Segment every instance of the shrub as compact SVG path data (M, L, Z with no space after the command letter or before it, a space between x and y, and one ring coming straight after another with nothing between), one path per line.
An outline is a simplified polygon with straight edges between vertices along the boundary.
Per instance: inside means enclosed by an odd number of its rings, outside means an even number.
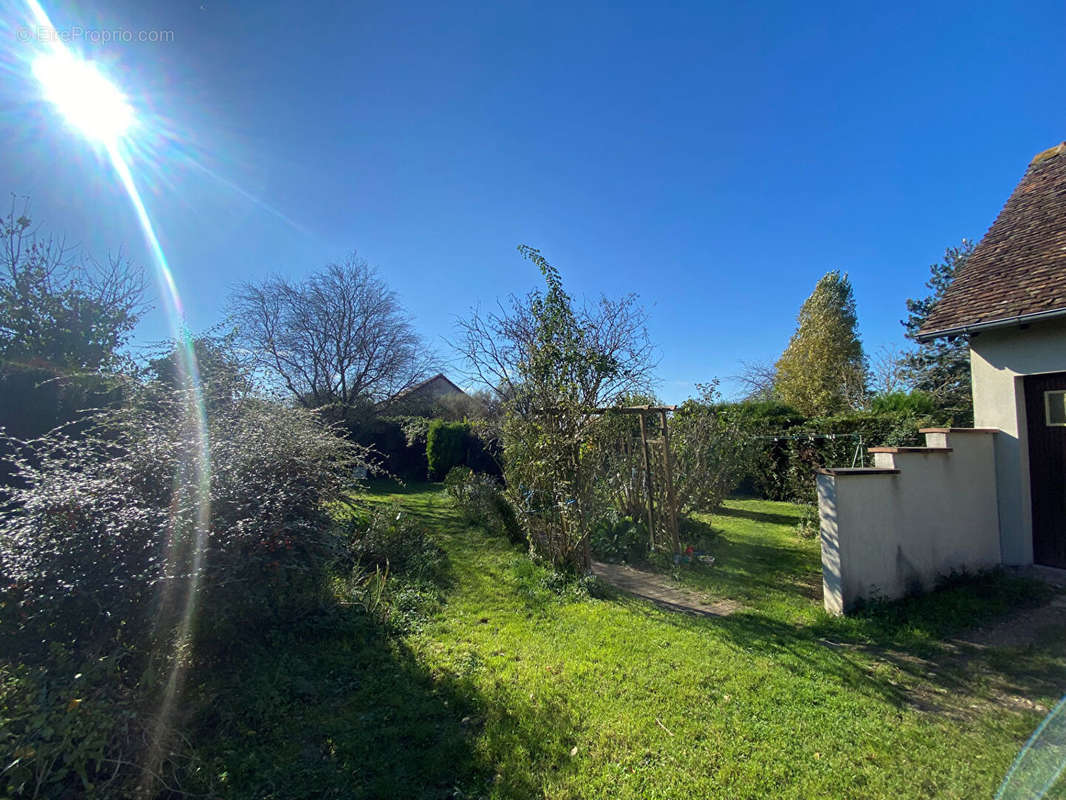
M715 411L725 417L734 421L746 429L756 429L773 431L782 430L801 424L807 419L802 413L792 407L782 403L771 401L743 401L745 402L719 403L714 406Z
M453 422L437 419L430 423L427 435L426 453L430 480L440 480L454 467L465 463L470 426L466 423Z
M750 470L757 450L757 442L737 419L737 415L722 412L716 406L717 391L716 382L701 387L701 400L689 400L678 409L670 422L670 432L672 440L677 503L680 512L713 511L734 491Z
M141 714L139 699L121 658L115 656L90 658L78 657L71 649L55 643L49 649L50 670L26 664L0 665L0 707L4 721L0 729L0 767L0 795L7 797L79 797L102 798L132 796L123 784L132 776L119 766L139 750L149 733L150 721ZM175 764L170 761L161 767L168 772Z
M506 536L512 543L521 544L527 543L513 507L497 480L491 476L475 472L465 467L456 467L451 470L445 481L447 491L468 522L472 524L482 525L491 533Z
M132 391L125 407L96 414L76 439L59 430L31 443L6 440L18 484L3 489L0 513L0 640L4 661L24 665L4 690L0 716L16 721L2 730L5 752L22 752L17 764L0 764L0 795L19 794L13 781L48 772L56 782L52 796L86 795L86 784L109 786L101 795L126 796L124 787L141 780L146 736L126 708L155 705L172 668L220 656L235 642L319 606L327 566L344 551L325 508L348 492L353 465L366 464L365 453L320 423L312 412L278 405L247 395L221 374L197 397L181 386L158 381ZM89 743L57 773L51 743L66 740ZM204 400L210 456L206 471L198 417L188 411ZM20 717L30 691L47 700L33 719ZM58 700L94 699L46 720ZM109 675L95 683L89 664L108 664ZM57 688L63 679L81 674L87 694L75 685ZM143 767L159 775L160 763Z
M473 470L465 466L457 466L450 469L444 480L445 489L457 507L464 508L469 494L470 485L474 475Z
M490 476L480 474L475 476L471 492L471 505L479 510L489 530L505 536L513 544L526 544L527 540L519 522L513 506L507 496L501 489L498 483Z
M818 507L814 504L806 504L803 507L799 521L795 528L797 535L801 538L810 539L818 536L820 532L820 523Z
M593 554L604 560L630 562L642 560L649 554L650 544L647 527L641 522L616 515L609 515L595 526L590 538L590 544Z
M354 520L349 530L351 554L356 564L416 581L423 580L432 581L442 578L445 561L443 550L430 538L427 528L398 505L375 508L366 521Z
M610 502L602 477L602 463L591 435L596 423L590 410L606 406L645 384L651 372L651 348L644 325L646 319L632 295L613 302L605 297L594 303L576 304L565 291L560 273L536 249L522 245L518 250L541 271L546 289L511 299L498 313L475 314L461 325L464 331L463 354L482 377L490 376L503 401L503 420L500 430L507 489L525 512L521 521L532 550L559 568L584 570L589 567L589 537L593 523Z
M909 393L905 392L897 392L873 396L871 403L871 410L878 414L909 414L915 416L935 414L939 408L937 400L930 394L917 390Z
M124 625L127 637L159 623L157 614L175 604L191 585L195 602L217 602L210 617L214 624L229 616L238 625L278 613L290 601L303 600L304 590L315 585L323 567L339 551L323 504L343 495L356 451L335 433L320 426L309 412L250 399L212 403L209 411L210 475L200 473L198 439L182 392L146 391L135 406L96 418L94 429L78 440L58 434L19 447L15 464L23 485L5 490L6 508L0 512L0 573L23 611L47 619L52 632L72 639L100 635Z

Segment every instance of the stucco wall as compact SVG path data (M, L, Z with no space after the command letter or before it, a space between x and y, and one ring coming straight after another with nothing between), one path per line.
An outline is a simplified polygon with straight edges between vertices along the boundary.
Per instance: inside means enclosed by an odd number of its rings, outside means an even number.
M875 453L875 465L884 472L836 470L817 475L823 564L823 592L825 607L832 613L844 613L862 599L894 599L910 593L933 588L939 578L964 570L973 572L1000 564L994 434L976 431L928 434L928 445L942 449L936 452Z
M975 426L1000 429L996 450L997 487L1003 564L1028 566L1033 560L1030 489L1024 394L1022 375L1066 371L1066 321L1036 323L1024 329L1014 328L982 332L971 339L971 359Z

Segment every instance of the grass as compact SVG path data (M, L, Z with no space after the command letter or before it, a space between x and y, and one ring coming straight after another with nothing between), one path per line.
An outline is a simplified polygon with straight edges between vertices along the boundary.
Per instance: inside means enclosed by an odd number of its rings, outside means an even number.
M215 733L196 744L203 770L224 797L340 797L661 798L694 797L964 798L992 796L1017 752L1066 684L1066 639L1061 628L1041 631L1035 643L977 648L953 640L978 625L991 625L1019 606L1048 600L1042 586L1002 575L963 579L931 596L870 609L854 618L832 619L821 610L818 543L796 537L797 506L750 500L729 501L719 515L703 518L716 564L681 567L673 573L680 585L741 604L741 610L723 619L686 616L620 595L595 599L558 581L504 541L462 524L438 486L375 487L367 503L397 502L431 527L450 564L446 601L415 629L387 635L364 616L343 607L238 658L228 680L201 687L219 698L198 727Z

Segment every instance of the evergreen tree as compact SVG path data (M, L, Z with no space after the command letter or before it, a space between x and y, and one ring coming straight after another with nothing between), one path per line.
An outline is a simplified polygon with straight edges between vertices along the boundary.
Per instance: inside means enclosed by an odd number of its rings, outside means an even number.
M972 400L968 336L952 336L918 344L917 348L907 356L905 367L907 381L915 389L931 394L942 407L953 411L963 419L972 413ZM946 248L943 260L930 266L930 278L925 285L933 292L921 300L907 299L908 318L900 323L905 327L907 338L913 341L936 303L941 300L961 268L974 249L973 243L964 238L959 246Z
M801 308L796 329L787 348L776 364L775 387L782 401L811 416L830 414L860 405L865 395L867 374L866 361L857 330L857 313L852 287L846 274L833 270L819 280L813 292Z

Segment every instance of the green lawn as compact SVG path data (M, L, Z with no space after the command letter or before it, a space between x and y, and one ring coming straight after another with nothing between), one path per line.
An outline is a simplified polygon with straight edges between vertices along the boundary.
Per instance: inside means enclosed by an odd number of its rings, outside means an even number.
M574 588L562 588L508 543L462 524L438 486L419 486L400 491L380 487L365 499L374 503L398 501L430 526L447 555L449 578L443 601L419 627L387 635L353 610L344 609L278 636L260 650L242 654L229 679L201 687L220 699L197 726L215 734L196 743L203 771L226 797L277 797L822 798L991 797L1019 748L1044 716L1032 703L1050 707L1066 685L1066 638L1062 629L1042 630L1035 645L974 648L951 640L976 626L993 624L1019 605L1047 602L1047 590L1026 581L1002 576L961 582L932 596L877 608L855 618L831 619L821 611L818 542L798 539L793 531L799 509L786 503L734 500L712 519L714 567L683 567L674 574L682 584L741 604L741 610L726 618L700 618L669 612L626 597L591 598Z

